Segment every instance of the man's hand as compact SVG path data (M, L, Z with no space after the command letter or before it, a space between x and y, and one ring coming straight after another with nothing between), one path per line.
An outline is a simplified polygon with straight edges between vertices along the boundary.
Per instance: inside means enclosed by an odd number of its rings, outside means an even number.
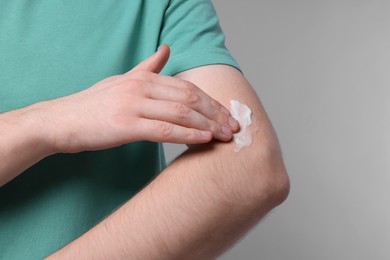
M159 142L167 142L188 144L207 143L213 138L223 141L229 141L232 137L232 132L237 131L239 127L238 122L231 117L227 109L196 86L188 81L172 77L164 76L158 74L165 65L169 57L169 46L163 45L158 51L129 72L102 80L86 90L64 97L39 103L20 109L0 114L0 161L7 162L0 165L0 186L13 178L29 167L48 155L56 153L71 153L89 150L99 150L109 148L136 141L145 140Z
M111 77L103 80L83 91L72 95L40 104L46 115L46 120L52 127L51 136L57 152L76 152L88 150L97 150L109 148L123 144L141 140L190 144L208 142L213 138L223 141L229 141L232 137L232 132L238 130L239 125L230 115L229 111L192 83L172 77L158 75L169 58L169 46L163 45L156 53L125 74Z

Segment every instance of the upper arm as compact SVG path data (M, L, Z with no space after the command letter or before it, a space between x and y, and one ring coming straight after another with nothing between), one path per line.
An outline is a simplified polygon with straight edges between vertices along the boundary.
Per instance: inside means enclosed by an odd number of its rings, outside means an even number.
M224 65L207 65L205 66L199 67L184 71L175 75L175 77L192 82L193 83L213 98L229 109L229 102L233 99L237 100L241 103L246 104L252 111L252 117L253 123L250 127L252 134L254 145L272 148L278 147L277 139L269 119L261 103L254 90L241 72L232 66Z

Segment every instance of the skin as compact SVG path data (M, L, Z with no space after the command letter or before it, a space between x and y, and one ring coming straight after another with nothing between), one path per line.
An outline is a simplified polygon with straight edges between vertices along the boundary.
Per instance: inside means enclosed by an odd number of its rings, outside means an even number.
M192 144L187 151L172 163L148 185L126 203L96 226L70 244L51 255L47 259L214 259L231 246L272 209L285 200L289 189L289 183L276 136L257 96L240 72L230 66L218 65L206 66L186 71L171 78L161 77L156 74L164 65L169 54L169 49L164 47L135 70L138 77L149 75L147 82L153 81L153 87L158 88L180 82L185 94L183 99L175 92L160 99L183 104L189 109L168 117L160 118L162 123L140 124L140 129L154 129L153 134L148 140L161 141L167 140L175 142ZM62 151L72 152L105 148L144 138L141 130L125 127L128 121L141 122L163 115L150 113L147 117L129 108L116 109L105 118L105 112L92 109L95 98L99 100L99 91L110 91L108 87L100 86L86 94L76 94L58 101L50 101L51 114L44 113L47 103L0 117L0 124L7 125L6 130L1 129L10 139L3 138L1 160L10 158L38 139L43 147L34 147L14 161L1 169L2 181L7 180L44 155ZM234 152L234 143L230 142L232 133L239 127L232 121L229 135L222 135L222 126L229 125L229 117L220 104L227 106L229 101L234 98L246 104L253 110L253 144L238 153ZM29 128L34 138L25 138L26 130L20 124L32 127L38 118L50 125L53 121L58 124L69 123L64 130L51 128L52 133L45 132L46 127ZM102 119L111 119L109 126L96 137L87 134L89 129L96 129ZM114 96L112 105L119 100L133 98L131 94ZM17 115L30 118L31 122L19 123ZM184 119L188 121L184 126L175 124ZM201 135L199 129L210 133L207 137ZM126 81L116 86L128 86L131 82ZM115 79L106 81L103 85L114 83ZM152 127L166 124L167 118L169 127ZM80 115L87 121L80 125ZM32 156L30 152L37 152L42 156ZM211 135L215 138L210 143ZM42 137L41 132L47 133Z

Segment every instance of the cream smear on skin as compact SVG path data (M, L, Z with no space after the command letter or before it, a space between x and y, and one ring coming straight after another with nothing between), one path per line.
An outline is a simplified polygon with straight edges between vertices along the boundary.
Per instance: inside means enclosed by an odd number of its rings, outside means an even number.
M232 117L236 119L239 123L240 125L240 131L234 134L233 135L233 139L236 145L235 146L234 150L235 152L239 152L242 148L250 146L252 143L252 136L248 127L252 124L252 111L247 105L243 104L236 100L230 100L230 108Z

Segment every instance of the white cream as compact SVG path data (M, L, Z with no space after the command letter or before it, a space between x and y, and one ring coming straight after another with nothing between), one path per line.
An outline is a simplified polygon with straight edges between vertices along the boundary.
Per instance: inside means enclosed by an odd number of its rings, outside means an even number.
M252 143L252 136L248 127L252 124L252 111L247 105L243 104L236 100L230 100L230 104L231 114L239 123L240 125L240 129L238 133L233 134L233 139L236 145L234 150L235 152L239 152L242 148L250 146Z

